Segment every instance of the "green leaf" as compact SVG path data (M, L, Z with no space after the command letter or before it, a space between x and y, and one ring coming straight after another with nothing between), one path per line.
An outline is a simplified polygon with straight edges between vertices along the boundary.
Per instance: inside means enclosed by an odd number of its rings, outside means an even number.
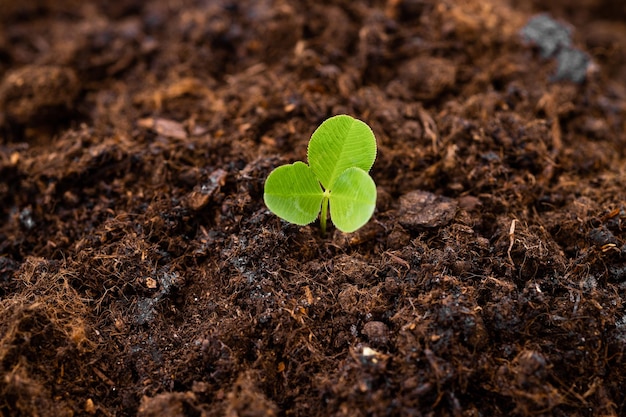
M332 190L336 180L347 168L357 167L367 172L372 166L376 157L376 142L374 134L368 125L361 121L346 115L340 115L329 118L316 129L311 138L308 148L308 162L313 172L326 190Z
M331 219L335 226L343 232L348 233L355 231L367 223L371 217L375 209L377 193L375 183L368 173L360 168L355 167L347 169L338 177L330 194L330 207Z
M298 161L293 164L280 166L272 171L265 182L264 201L268 208L276 215L289 222L299 225L305 225L315 221L320 211L323 197L323 191L312 170L305 163Z
M313 134L309 143L308 152L309 165L299 162L279 167L270 173L265 184L264 201L269 209L284 220L300 225L305 225L314 221L322 210L320 226L324 235L326 228L327 210L330 209L330 217L337 228L343 232L350 233L363 226L371 217L375 209L376 201L376 187L373 180L368 173L372 166L376 157L376 140L372 131L365 123L346 115L339 115L326 120Z

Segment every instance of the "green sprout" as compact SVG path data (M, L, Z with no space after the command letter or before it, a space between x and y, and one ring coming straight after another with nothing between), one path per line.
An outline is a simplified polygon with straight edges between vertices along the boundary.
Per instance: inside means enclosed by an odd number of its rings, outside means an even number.
M321 210L320 225L322 234L326 234L326 223L329 207L332 221L339 230L346 233L354 232L368 222L374 212L377 193L375 183L368 173L374 162L377 150L375 137L369 126L363 122L346 115L338 115L325 120L314 132L309 142L307 154L309 165L299 161L291 164L281 166L273 170L265 182L264 199L266 206L275 214L286 221L300 225L306 225L315 221Z

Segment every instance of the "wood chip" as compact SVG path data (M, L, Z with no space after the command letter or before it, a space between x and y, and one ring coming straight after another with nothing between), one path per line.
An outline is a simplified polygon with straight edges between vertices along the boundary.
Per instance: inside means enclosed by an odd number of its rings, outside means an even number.
M142 118L137 123L138 126L151 130L162 136L182 140L189 138L187 132L182 124L173 120L161 118Z

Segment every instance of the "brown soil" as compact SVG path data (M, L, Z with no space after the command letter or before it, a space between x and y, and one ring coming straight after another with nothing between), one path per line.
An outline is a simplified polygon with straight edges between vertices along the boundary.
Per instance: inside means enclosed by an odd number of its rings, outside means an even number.
M0 409L5 416L615 416L626 415L626 10L621 0L538 1L430 0L153 0L87 1L77 0L1 0L0 7ZM324 239L317 224L299 228L270 214L262 200L264 179L275 166L305 159L309 135L325 118L345 112L369 123L377 137L380 153L371 173L379 189L375 217L362 229L348 236L332 228ZM592 59L583 83L554 80L557 63L521 38L520 31L543 6L571 30L572 44Z

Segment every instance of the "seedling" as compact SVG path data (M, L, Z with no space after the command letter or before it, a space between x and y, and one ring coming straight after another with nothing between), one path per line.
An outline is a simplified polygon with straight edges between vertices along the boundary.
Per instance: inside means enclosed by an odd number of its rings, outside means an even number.
M362 227L371 217L374 211L376 202L376 185L368 173L374 162L377 150L375 137L369 126L363 122L346 115L339 115L327 119L315 130L309 142L307 154L309 165L299 161L291 164L281 166L273 170L268 177L265 184L264 197L265 204L275 214L286 221L300 225L306 225L315 221L321 211L320 222L321 232L325 234L329 207L332 221L340 231L350 233Z

